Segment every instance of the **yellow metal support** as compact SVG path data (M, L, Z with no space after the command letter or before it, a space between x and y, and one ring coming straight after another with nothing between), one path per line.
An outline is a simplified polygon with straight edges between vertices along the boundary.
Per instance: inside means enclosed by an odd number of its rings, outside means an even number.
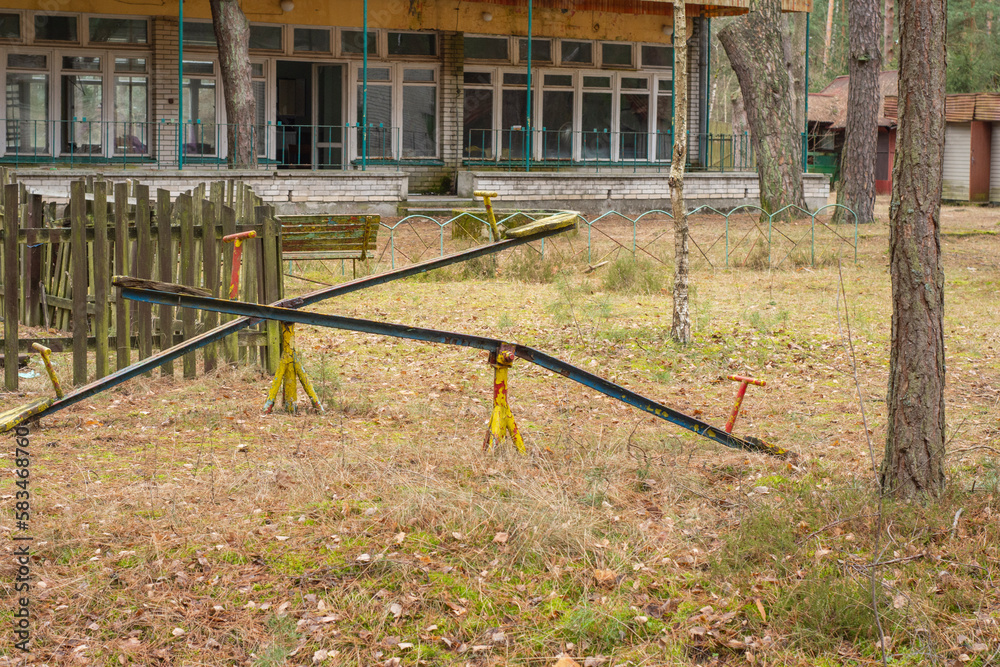
M500 237L495 216L490 199L497 197L499 193L487 191L474 191L474 196L482 197L483 198L487 214L487 219L491 229L492 237L492 241L496 242L500 240Z
M279 322L282 347L278 370L270 387L264 409L264 414L271 414L279 391L282 390L283 404L286 412L293 413L297 411L297 385L301 383L314 408L319 412L325 412L315 391L298 358L294 340L294 323Z
M490 355L489 364L495 369L494 390L494 404L483 446L484 453L500 446L508 434L519 452L525 454L526 450L523 440L520 434L508 402L508 372L513 363L515 357L513 351L508 349L503 346L499 353Z
M55 393L57 398L62 399L64 396L61 385L52 365L50 357L52 350L36 342L32 344L32 349L40 353L48 375L52 384Z
M0 432L5 432L15 428L29 419L52 405L55 399L49 398L40 398L26 405L0 412ZM52 366L50 357L51 353L50 349L38 343L34 343L31 348L40 353L57 398L62 399L64 395L59 381Z

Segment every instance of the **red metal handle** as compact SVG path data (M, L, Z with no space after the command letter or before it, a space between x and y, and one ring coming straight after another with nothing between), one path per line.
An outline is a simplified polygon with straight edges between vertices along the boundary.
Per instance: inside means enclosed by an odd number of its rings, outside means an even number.
M738 375L730 375L726 378L732 381L740 382L757 386L766 386L766 381L746 377Z
M249 231L241 232L225 236L222 239L223 242L230 242L241 241L245 239L256 238L256 231L253 230Z

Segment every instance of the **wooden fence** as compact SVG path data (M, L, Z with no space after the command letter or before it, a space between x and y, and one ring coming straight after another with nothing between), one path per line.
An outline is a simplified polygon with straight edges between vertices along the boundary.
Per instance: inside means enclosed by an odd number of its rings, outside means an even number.
M218 182L201 186L171 199L170 192L160 189L152 201L148 187L136 182L110 183L94 178L71 183L69 204L59 206L27 191L0 170L0 205L2 212L0 271L4 333L5 385L8 390L18 389L17 350L25 351L37 340L59 352L70 339L32 329L19 339L20 325L72 332L73 385L80 385L118 370L227 321L234 316L123 301L111 285L112 275L126 275L205 288L215 296L227 296L233 258L233 244L220 241L226 235L254 229L258 237L244 244L239 299L265 304L283 298L280 229L273 213L246 184ZM265 323L182 357L183 376L189 378L196 376L198 355L206 372L214 369L221 359L228 363L262 363L273 373L277 368L279 337L276 323ZM160 367L160 374L174 375L174 363L169 361ZM94 352L93 374L88 374L88 350Z

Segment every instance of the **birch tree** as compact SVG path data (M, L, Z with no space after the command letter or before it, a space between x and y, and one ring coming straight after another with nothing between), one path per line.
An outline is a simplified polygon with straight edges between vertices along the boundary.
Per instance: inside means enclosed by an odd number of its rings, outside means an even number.
M688 102L688 60L685 0L674 0L674 28L673 37L675 61L674 75L676 95L672 158L669 178L674 226L675 257L671 338L684 345L691 343L691 328L688 293L689 275L689 253L688 224L684 196L684 176L687 148Z

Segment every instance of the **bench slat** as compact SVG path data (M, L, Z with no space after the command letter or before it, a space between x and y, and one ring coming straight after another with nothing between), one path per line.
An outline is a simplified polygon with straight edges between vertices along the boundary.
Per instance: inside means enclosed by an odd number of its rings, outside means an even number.
M376 250L376 240L381 217L376 215L291 215L278 217L281 224L282 236L282 257L290 260L303 259L364 259Z

